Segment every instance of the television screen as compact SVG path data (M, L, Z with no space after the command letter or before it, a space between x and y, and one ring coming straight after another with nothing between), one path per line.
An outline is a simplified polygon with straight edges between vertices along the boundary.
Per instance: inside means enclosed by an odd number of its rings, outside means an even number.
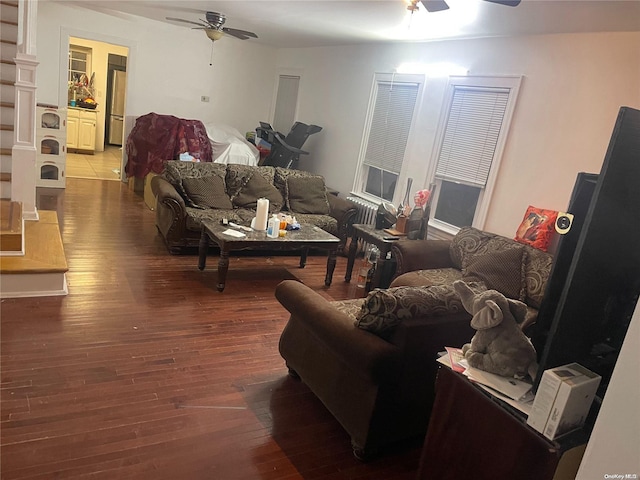
M534 384L535 391L544 370L575 361L603 376L598 395L603 398L640 292L640 174L640 111L627 107L621 107L600 173L596 175L582 173L578 175L568 209L574 215L573 224L560 241L532 337L532 341L538 353L539 369Z

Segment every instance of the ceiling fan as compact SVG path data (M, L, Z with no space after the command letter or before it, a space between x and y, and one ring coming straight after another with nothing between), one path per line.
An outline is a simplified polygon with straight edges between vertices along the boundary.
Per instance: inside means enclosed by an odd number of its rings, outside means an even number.
M220 39L225 34L232 36L239 39L244 40L251 38L259 38L256 34L252 32L223 26L226 20L226 16L224 14L216 12L206 12L205 20L202 19L198 22L177 18L170 17L166 17L167 20L195 25L197 26L192 29L202 29L210 40L213 42Z
M425 8L428 12L436 12L445 10L450 8L444 0L409 0L409 4L406 8L413 13L419 9L418 3L422 3ZM486 1L502 5L514 7L520 4L522 0L484 0Z

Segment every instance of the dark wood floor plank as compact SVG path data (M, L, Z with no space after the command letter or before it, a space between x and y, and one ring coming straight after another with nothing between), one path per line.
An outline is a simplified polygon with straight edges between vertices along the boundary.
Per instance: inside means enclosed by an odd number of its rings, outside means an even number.
M324 286L326 256L312 254L303 270L296 255L232 255L226 289L222 294L216 291L216 255L212 250L207 270L199 272L195 250L183 255L169 255L155 227L154 213L145 206L142 198L118 182L68 178L67 189L40 192L38 209L57 209L68 266L69 296L4 300L0 305L0 436L2 480L47 479L250 479L273 480L296 479L412 479L416 473L420 447L419 442L403 446L365 465L352 456L349 436L304 384L290 378L278 350L279 337L289 315L274 298L274 287L284 279L298 279L328 300L361 297L364 291L343 281L346 259L339 256L332 287ZM52 201L61 194L64 201Z

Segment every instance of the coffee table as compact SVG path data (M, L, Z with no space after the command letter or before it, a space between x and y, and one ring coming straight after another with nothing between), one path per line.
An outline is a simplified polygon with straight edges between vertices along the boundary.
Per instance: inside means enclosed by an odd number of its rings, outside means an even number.
M208 247L212 242L218 245L220 249L220 255L218 263L218 277L217 290L221 292L224 290L229 264L229 255L231 251L244 250L275 250L279 251L294 250L301 250L300 269L305 267L309 247L328 250L327 268L325 279L325 285L330 286L336 263L336 255L339 239L318 227L310 224L302 224L299 230L287 231L286 236L275 238L268 238L265 231L246 231L222 225L218 222L203 220L202 225L202 231L199 246L199 252L198 269L205 270ZM244 233L244 237L240 238L223 233L227 229L235 230Z

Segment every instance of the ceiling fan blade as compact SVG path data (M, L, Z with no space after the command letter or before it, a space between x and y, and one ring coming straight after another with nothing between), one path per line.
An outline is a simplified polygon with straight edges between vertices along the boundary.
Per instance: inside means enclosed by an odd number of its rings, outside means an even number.
M183 19L170 17L165 17L166 19L167 20L184 23L193 24L191 25L196 25L199 27L205 27L207 26L203 24L198 22L195 22Z
M421 0L421 2L424 6L428 12L436 12L445 10L450 8L449 7L444 0Z
M518 6L521 2L521 0L486 0L486 1L502 5L513 7Z
M258 37L255 33L244 30L236 29L227 27L223 27L222 30L226 33L237 38L245 39L252 38L258 38Z

